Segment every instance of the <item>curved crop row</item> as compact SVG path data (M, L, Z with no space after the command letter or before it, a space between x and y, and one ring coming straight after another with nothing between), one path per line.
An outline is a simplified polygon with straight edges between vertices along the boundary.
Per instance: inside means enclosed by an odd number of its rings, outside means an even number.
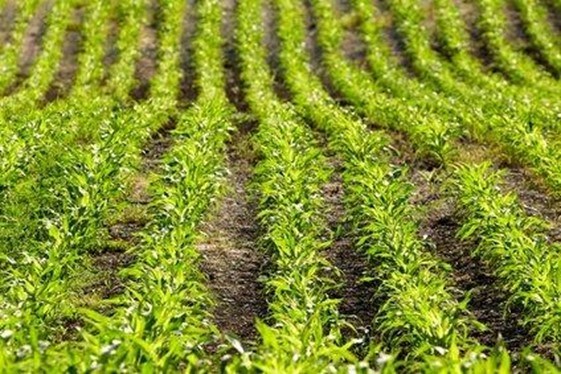
M138 261L124 273L128 280L128 290L118 298L118 306L110 317L87 310L82 311L90 326L88 333L84 333L80 349L87 353L88 361L76 361L71 364L83 369L91 366L105 370L147 370L168 371L201 369L206 354L204 345L213 341L218 332L210 320L209 310L212 303L203 275L197 265L200 255L195 246L199 225L224 186L224 163L226 142L229 137L231 110L224 91L225 80L222 70L221 39L216 37L220 31L221 7L217 1L207 0L197 4L199 24L194 57L200 94L197 102L177 119L177 126L172 133L174 144L164 157L162 166L151 189L153 198L150 209L151 223L144 233L142 241L136 249ZM175 56L159 66L161 73L170 75L152 84L152 97L142 114L158 113L152 120L165 118L165 105L176 101L180 75L178 70L178 46L185 1L166 2L163 11L167 33L161 38L163 54Z
M467 218L459 233L461 238L479 238L480 242L474 254L491 264L506 290L512 295L509 303L521 306L524 310L523 323L531 328L537 343L546 342L559 343L561 336L560 324L561 314L560 258L559 245L548 245L544 230L547 224L539 218L526 215L513 194L502 194L497 186L501 183L502 174L489 171L489 164L459 167L455 176L453 189L458 196L460 207Z
M47 29L43 38L43 43L41 52L32 65L29 76L22 84L15 93L7 97L0 98L0 106L1 104L0 116L4 117L8 113L17 114L34 105L42 99L46 93L54 78L63 53L62 49L67 28L70 24L77 0L56 0L49 13L46 21L47 25Z
M259 198L259 218L264 232L262 239L263 245L272 255L275 268L267 281L267 287L271 298L269 305L271 322L258 322L257 327L262 342L250 358L251 367L263 372L296 372L325 371L333 364L355 360L349 349L350 344L342 345L341 322L337 313L337 301L327 296L333 285L327 274L335 272L321 252L329 243L323 238L327 230L322 214L324 203L321 194L323 184L327 182L330 171L310 131L289 104L280 103L273 91L273 79L266 62L266 51L262 43L264 36L262 22L255 23L262 18L262 3L252 0L244 0L239 3L237 18L237 42L241 63L241 72L246 90L248 104L261 123L254 138L261 160L255 170L255 185Z
M502 0L478 0L476 3L479 11L478 26L481 32L482 38L497 67L516 83L537 84L544 82L550 82L550 77L535 64L529 57L518 52L511 46L506 37L506 18L504 10L505 4Z
M469 44L469 36L463 28L458 10L452 1L439 0L435 3L436 7L437 38L441 43L445 52L453 62L453 65L442 60L432 48L430 36L421 24L425 17L417 2L408 0L390 2L390 8L394 17L398 31L405 44L405 50L416 72L423 81L429 83L441 92L442 96L461 99L462 112L473 111L473 103L477 103L484 115L490 111L501 111L503 116L526 122L530 119L544 128L555 127L558 114L561 110L554 95L543 93L548 90L510 85L495 75L488 75L465 49ZM476 112L474 122L481 122L481 113ZM372 10L365 8L371 15ZM458 76L466 81L457 80Z
M561 110L554 95L547 91L536 87L514 85L509 82L501 75L483 66L481 62L470 49L470 36L466 25L453 1L449 0L435 0L436 36L441 50L451 63L449 68L455 72L473 88L480 88L474 90L476 100L484 95L489 103L489 107L496 107L523 120L531 119L546 128L555 125L555 120ZM416 29L416 33L421 36L425 35L423 30Z
M18 2L17 4L16 17L14 21L14 25L10 40L7 45L0 46L0 61L2 61L0 68L0 94L5 92L14 81L18 72L20 54L22 49L25 36L29 22L38 9L41 3L41 0L32 0L34 1Z
M322 88L320 80L312 75L302 46L305 35L301 9L287 1L278 0L277 4L279 12L279 33L281 40L281 59L288 83L299 106L310 119L329 135L329 143L344 163L343 178L348 219L353 225L357 239L356 244L371 260L380 286L378 296L384 301L373 323L374 331L378 333L385 347L392 349L410 348L409 366L416 360L435 361L434 356L442 356L436 361L449 369L466 365L478 358L465 353L466 349L480 350L466 333L477 325L465 312L465 304L457 302L446 280L448 274L444 265L429 254L421 240L417 236L416 222L410 220L413 210L408 201L412 186L405 180L405 170L391 165L384 149L388 141L384 136L369 131L366 126L338 107ZM460 356L457 347L461 347L464 357Z
M341 26L333 16L332 4L326 1L314 2L314 12L317 19L323 25L318 31L318 40L324 54L323 59L328 74L334 86L364 115L373 123L401 131L409 135L411 139L416 145L419 152L441 163L446 162L453 150L451 140L459 135L457 122L444 122L432 113L428 113L420 108L406 103L397 98L392 98L376 87L375 83L368 74L346 61L340 49L343 38Z
M561 180L561 170L555 160L559 159L559 150L554 139L549 140L544 134L543 129L532 122L533 117L525 117L523 113L517 113L516 108L509 104L509 99L504 96L497 101L493 100L488 101L487 90L471 90L466 87L457 85L449 72L443 75L435 73L434 78L443 83L441 87L443 93L459 99L457 107L462 123L470 137L499 145L507 155L532 169L551 189L552 193L557 193ZM419 9L414 2L408 0L390 1L390 7L396 16L398 27L410 49L410 58L430 76L431 66L443 66L430 50L430 45L419 23L422 16Z
M525 32L529 39L533 49L553 72L557 78L561 73L561 45L555 38L555 32L552 28L547 17L547 10L537 1L531 0L527 1L517 0L514 2L523 23Z
M135 77L135 73L136 62L140 56L140 42L141 28L146 22L146 2L143 0L133 0L135 1L119 2L117 6L117 17L120 27L120 31L116 43L116 48L119 52L118 60L110 67L105 88L105 93L111 96L120 102L124 102L129 99L129 94L137 83Z
M27 122L30 117L15 118L17 124L28 124L17 130L23 142L29 142L26 158L17 160L14 177L2 191L2 213L4 221L1 234L2 244L1 260L3 277L1 287L4 291L0 303L0 313L5 316L0 324L0 331L11 331L9 339L2 343L2 361L8 366L40 365L41 361L34 356L45 349L62 330L57 326L62 318L69 318L73 312L73 293L76 288L76 271L87 266L87 262L78 260L85 249L95 246L99 241L100 228L108 212L107 200L120 191L110 184L118 169L119 154L104 154L98 147L74 146L70 145L76 138L77 125L70 127L71 120L80 118L74 113L80 109L61 107L42 118L36 117L35 122ZM91 16L101 23L108 20L94 11ZM64 136L57 125L67 124L67 132ZM86 28L96 28L91 22ZM104 45L104 40L98 39L97 43ZM40 133L35 132L35 126L39 126ZM42 142L35 142L40 134ZM91 6L103 5L99 1ZM86 48L86 53L92 52L90 48ZM46 109L42 114L50 113Z

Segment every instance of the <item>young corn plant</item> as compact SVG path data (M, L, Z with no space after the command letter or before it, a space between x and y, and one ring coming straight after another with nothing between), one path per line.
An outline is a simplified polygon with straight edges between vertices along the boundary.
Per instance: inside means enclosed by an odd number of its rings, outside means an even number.
M40 0L33 0L26 2L18 2L16 5L16 16L10 38L7 44L0 46L0 59L2 63L0 66L0 94L4 93L15 81L19 67L19 57L22 49L26 31L30 21L37 11L42 3Z
M549 342L558 345L560 337L561 301L559 248L558 244L548 244L544 231L547 225L541 218L525 215L514 193L502 193L499 187L502 181L502 172L491 171L488 162L477 165L458 166L451 186L458 199L459 206L465 218L465 222L459 232L460 239L477 238L481 239L474 251L474 255L483 259L493 268L503 287L511 295L507 306L518 305L524 310L522 324L530 328L535 337L535 343Z
M467 337L468 329L480 326L465 313L465 301L459 304L452 295L451 288L446 282L447 274L445 266L427 252L422 242L416 236L416 223L408 218L413 212L407 200L412 186L406 182L404 170L391 166L385 156L387 139L384 135L371 132L350 114L340 109L323 89L321 81L310 73L309 65L304 48L305 30L302 8L287 1L276 1L279 18L279 36L281 40L280 59L288 85L300 110L328 135L329 145L344 162L343 178L348 219L353 225L357 237L356 246L370 258L380 284L378 296L383 302L373 323L374 330L379 333L384 346L391 351L406 347L409 353L403 356L407 365L420 368L430 364L448 362L442 367L451 370L485 359L477 353L481 348Z
M334 17L333 6L330 1L312 1L313 12L318 22L318 41L323 51L323 58L326 70L335 88L351 101L358 111L370 121L378 125L401 131L409 135L416 145L421 157L425 157L438 164L446 164L453 153L452 141L459 135L459 124L456 120L446 122L414 105L409 105L398 99L392 98L378 88L369 74L348 62L340 51L343 40L343 30L340 20Z
M116 300L118 306L110 317L88 309L81 311L89 326L83 333L81 343L66 356L71 357L78 352L87 352L87 360L71 360L68 366L82 371L90 367L103 371L126 370L153 370L157 371L200 370L210 362L206 360L205 345L215 341L219 333L212 323L209 313L212 303L209 291L205 286L205 278L197 265L200 255L195 246L199 225L224 187L225 173L224 163L226 142L229 137L232 110L226 99L224 88L225 81L222 67L221 40L216 38L220 30L222 10L219 1L209 0L196 4L199 22L195 44L194 60L200 92L197 102L177 119L177 127L172 133L174 143L156 176L151 192L153 199L150 209L151 223L142 236L142 240L136 250L139 260L122 274L127 277L128 290ZM159 94L139 112L155 121L164 118L169 104L175 102L180 77L177 58L172 58L161 65L172 69L160 71L165 75L152 85L152 95ZM161 39L167 41L165 52L177 57L185 1L167 2L164 14L168 22L166 30L173 34Z
M259 218L263 229L262 246L271 254L275 268L266 283L270 298L269 304L270 316L267 320L257 322L261 342L255 351L231 366L266 372L302 372L331 370L334 365L357 361L349 349L353 342L343 343L340 329L342 322L337 311L337 301L327 295L335 285L328 275L336 272L321 253L330 243L324 239L327 229L322 217L323 201L321 194L323 184L327 182L330 171L323 156L309 130L291 106L280 102L273 93L273 78L267 65L266 51L263 47L262 21L256 25L255 20L262 18L262 3L246 0L239 2L236 37L241 63L241 72L246 88L246 95L250 108L260 122L258 130L253 139L261 158L255 170L254 188L259 199Z

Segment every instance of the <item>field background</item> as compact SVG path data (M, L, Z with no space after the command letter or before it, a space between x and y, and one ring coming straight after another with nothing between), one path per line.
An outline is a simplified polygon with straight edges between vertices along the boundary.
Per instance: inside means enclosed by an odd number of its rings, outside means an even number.
M424 372L461 373L558 372L561 367L561 202L561 0L0 0L0 372L228 372L317 373Z

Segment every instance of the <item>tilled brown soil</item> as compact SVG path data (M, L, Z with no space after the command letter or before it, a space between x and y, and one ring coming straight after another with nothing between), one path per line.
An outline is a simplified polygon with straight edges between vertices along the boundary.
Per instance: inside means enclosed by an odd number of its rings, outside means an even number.
M52 5L51 2L47 1L39 6L38 10L34 16L31 19L26 29L21 48L21 52L18 64L18 72L15 80L8 88L4 94L8 95L12 94L29 75L32 66L41 50L42 39L47 27L46 22L46 18L49 10Z
M16 11L16 5L15 1L7 1L4 7L0 9L0 52L2 49L4 44L8 43L11 38L10 34L13 28Z
M51 102L64 96L69 92L78 69L78 60L79 54L83 41L83 36L81 29L85 16L85 8L80 8L75 11L71 25L65 37L63 45L62 59L59 63L59 66L53 82L45 95L45 102Z
M158 5L156 0L152 0L150 10L148 14L148 22L147 26L142 26L140 34L140 57L136 64L135 71L135 76L138 82L139 82L131 93L131 97L138 101L146 99L149 93L151 79L155 74L157 66L158 37L157 32L159 21L156 16Z
M330 262L340 273L336 278L340 286L334 290L330 296L340 300L339 311L342 316L353 328L344 331L348 338L362 339L363 343L359 347L366 347L371 337L372 324L377 308L374 301L374 294L376 290L376 286L373 281L366 279L373 279L372 268L364 254L357 251L355 244L356 239L350 233L350 228L345 221L347 219L344 206L344 191L341 173L343 172L341 162L332 156L330 162L335 171L330 180L324 187L323 194L326 204L326 219L330 229L334 235L333 242L325 251L326 257ZM357 352L361 354L365 352Z
M549 222L550 228L547 232L548 239L551 243L556 242L561 242L561 202L546 191L544 187L539 185L535 182L531 173L524 169L519 167L512 166L509 167L504 179L505 184L504 188L504 192L510 192L515 193L525 211L528 215L537 216Z
M194 10L196 7L195 0L188 0L187 10L183 19L183 30L184 30L181 41L181 65L183 74L179 99L183 106L185 106L192 102L197 98L198 90L196 82L195 70L193 62L193 48L192 43L196 30L196 26L197 22Z
M420 227L420 235L427 237L434 246L434 253L452 266L451 275L451 281L461 291L458 296L461 300L469 293L471 294L468 309L476 319L488 328L483 331L472 331L472 336L484 345L492 347L501 340L508 349L516 352L531 344L531 337L525 329L520 326L520 311L511 307L507 311L506 307L509 295L502 290L493 270L472 254L478 244L473 241L461 241L457 236L462 220L455 211L454 202L436 194L438 196L428 196L429 199L436 199Z
M259 279L266 265L266 258L258 246L258 225L256 221L256 209L254 201L248 196L248 186L253 166L247 152L251 147L246 133L238 133L232 142L228 156L228 192L210 221L202 226L204 237L196 246L203 255L202 268L208 277L208 283L217 301L217 305L213 313L215 321L222 332L239 337L243 342L254 341L256 337L255 322L256 318L265 318L267 311L267 304L262 282Z

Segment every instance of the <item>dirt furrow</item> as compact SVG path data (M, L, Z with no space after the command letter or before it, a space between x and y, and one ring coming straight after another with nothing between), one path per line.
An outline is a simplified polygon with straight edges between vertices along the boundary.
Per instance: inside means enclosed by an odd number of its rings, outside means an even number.
M380 21L384 25L383 30L383 34L385 41L389 47L395 60L400 64L411 77L415 76L412 62L406 52L405 48L406 48L404 40L400 36L390 10L387 4L385 4L383 0L374 0L374 3L381 18Z
M195 0L188 0L188 7L183 19L183 30L184 30L181 42L181 65L183 73L180 95L179 99L182 104L186 104L194 101L198 94L198 89L195 83L195 69L193 65L193 49L192 42L196 29L196 18L194 10L196 6Z
M158 43L157 30L158 21L156 15L158 7L158 4L156 0L151 0L148 16L148 20L147 24L141 27L140 36L140 55L136 64L135 71L135 76L138 82L137 86L132 91L129 96L138 101L146 99L149 93L151 78L155 75L157 64L157 47Z
M58 70L52 83L45 95L44 102L48 103L58 99L64 96L69 92L78 69L78 61L79 55L83 42L83 35L81 31L85 17L85 8L80 8L75 10L72 21L67 31L63 45L62 59L59 63Z
M335 8L337 12L337 17L341 18L344 26L345 32L344 40L342 44L342 50L345 57L356 64L363 67L367 67L366 58L366 46L359 34L357 29L359 26L359 20L358 15L352 12L352 5L350 1L346 0L339 0L335 2Z
M119 212L114 221L108 224L108 232L109 240L106 247L91 256L95 281L88 291L104 301L123 292L125 286L119 272L133 263L135 259L134 253L129 250L139 243L139 234L147 225L146 210L151 200L149 193L149 175L157 171L160 166L164 155L172 145L171 132L175 127L175 119L170 119L148 139L141 152L139 171L133 178L131 182L131 187L124 205ZM149 82L156 70L157 62L157 30L159 26L159 20L155 18L158 4L153 0L149 13L150 21L142 30L140 46L141 52L135 74L139 83L130 95L135 99L145 98L148 94L149 88ZM114 42L110 45L114 46Z
M265 255L258 249L258 225L256 221L256 208L247 191L253 165L248 131L242 130L231 142L228 160L229 177L227 183L229 187L227 195L221 202L218 211L213 214L213 219L202 226L204 237L197 247L203 255L202 268L208 277L208 283L218 302L213 314L216 322L222 332L235 335L244 341L252 341L256 339L255 318L264 318L267 312L267 306L262 283L258 280L266 264Z
M527 215L539 217L547 221L550 225L547 235L550 243L556 242L561 243L561 202L548 194L544 187L538 185L535 181L535 176L532 176L530 172L521 167L509 166L508 172L505 176L505 192L512 192L516 194Z
M0 51L2 50L2 46L7 43L11 40L11 32L13 29L15 16L17 10L15 1L7 1L4 7L0 11Z
M509 350L517 352L532 342L527 330L520 326L521 311L515 308L505 309L509 296L500 287L499 281L492 270L483 262L474 257L472 253L478 244L473 241L461 241L456 235L461 226L461 221L450 202L440 200L437 207L430 211L420 230L420 235L427 237L434 246L435 253L453 267L451 275L454 283L461 292L458 298L463 298L469 291L471 294L468 309L478 321L486 325L488 329L484 331L473 331L473 335L480 343L493 347L499 340L503 341Z
M46 19L48 13L52 6L52 2L45 2L39 6L38 10L34 16L30 20L23 39L23 43L21 47L21 54L18 63L18 72L14 81L7 89L5 93L7 95L12 94L29 75L32 67L41 49L43 41L43 37L46 31L47 26Z
M474 241L461 241L457 234L462 224L462 219L457 211L454 199L442 193L442 179L446 176L437 170L433 172L423 167L412 167L412 181L416 188L416 193L412 200L414 204L421 206L426 210L421 220L419 235L431 242L433 253L451 266L451 280L458 291L457 298L462 299L471 292L468 310L476 319L488 328L483 331L472 331L472 336L485 345L492 347L501 340L510 351L517 352L532 342L527 330L520 327L521 311L511 306L507 313L506 307L509 295L501 289L499 281L487 264L475 257L473 253L478 243ZM416 165L409 161L408 165Z
M256 318L264 318L267 313L267 303L263 284L260 279L267 264L266 256L258 247L259 225L258 227L256 201L248 194L252 171L256 163L251 137L257 125L254 121L239 120L237 130L228 144L227 157L227 194L218 202L217 210L211 214L211 219L201 226L202 238L196 245L203 256L201 267L208 278L208 283L217 303L213 311L214 320L221 332L238 337L244 344L251 344L257 340L257 332L255 326ZM224 1L224 18L221 32L225 41L224 45L227 92L229 98L239 112L246 112L249 108L243 97L239 64L234 37L236 0Z
M284 73L282 67L279 56L281 45L278 35L278 26L274 6L271 1L265 1L262 18L263 20L265 33L263 42L266 47L268 52L267 61L268 65L273 73L274 82L274 90L278 98L285 102L290 101L292 96L289 89L285 84L283 78Z
M109 31L108 36L106 40L105 47L105 55L103 61L103 65L105 66L105 70L103 80L104 83L109 77L110 69L109 69L113 64L117 62L119 57L119 53L117 44L119 33L119 23L117 19L111 19L109 25Z
M339 307L339 311L342 316L354 328L343 331L348 339L354 338L364 340L357 350L367 347L371 337L372 325L377 309L374 296L376 289L373 279L372 269L365 255L357 251L354 244L356 238L352 237L350 230L346 222L344 203L344 190L342 178L343 167L337 157L331 156L330 163L335 170L328 184L325 185L323 193L327 207L326 218L331 230L334 234L333 243L325 252L327 258L330 262L340 273L338 280L340 287L335 289L331 297L341 300ZM361 354L365 352L357 352Z

